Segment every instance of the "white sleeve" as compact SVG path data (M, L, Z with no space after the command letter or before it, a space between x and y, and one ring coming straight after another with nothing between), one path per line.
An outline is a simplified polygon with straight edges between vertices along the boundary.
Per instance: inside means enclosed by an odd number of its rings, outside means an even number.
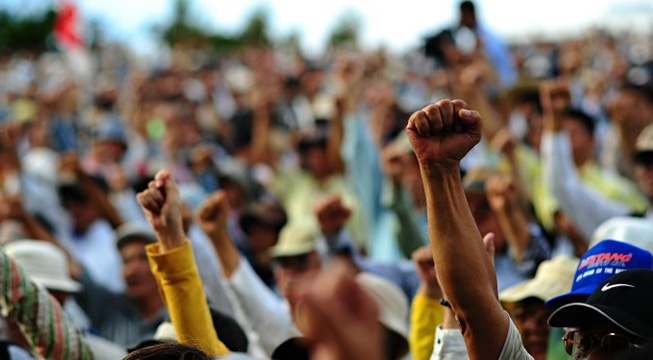
M468 359L468 354L462 333L459 329L444 329L440 326L437 325L435 335L434 348L430 360L453 360Z
M241 257L238 268L228 280L229 284L242 308L252 327L259 336L259 342L269 357L279 345L290 338L300 336L300 332L296 329L289 311L278 296L263 283L251 267L247 260Z
M558 202L561 210L569 217L587 239L591 239L594 230L603 222L611 217L628 215L632 211L628 206L609 200L596 191L583 184L573 162L572 152L568 135L563 132L554 134L545 132L542 136L541 151L544 180L549 185L553 195Z
M524 347L519 333L515 325L510 318L509 329L502 350L499 357L499 360L533 360L533 357L528 353ZM507 313L505 315L509 317Z
M231 302L226 292L226 280L222 274L220 261L209 239L204 233L196 224L192 224L188 232L188 236L190 240L196 264L204 287L205 293L212 307L227 314L231 314L233 311Z

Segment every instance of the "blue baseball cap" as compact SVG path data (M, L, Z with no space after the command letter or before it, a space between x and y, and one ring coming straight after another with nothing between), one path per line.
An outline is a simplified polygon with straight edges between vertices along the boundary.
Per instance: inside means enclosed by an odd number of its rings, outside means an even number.
M577 302L585 302L595 289L599 285L612 276L627 270L639 268L653 270L653 255L648 251L638 247L621 241L616 241L611 239L607 239L599 242L585 253L579 262L574 276L571 291L565 294L558 296L546 301L545 305L551 307L557 308L570 303Z

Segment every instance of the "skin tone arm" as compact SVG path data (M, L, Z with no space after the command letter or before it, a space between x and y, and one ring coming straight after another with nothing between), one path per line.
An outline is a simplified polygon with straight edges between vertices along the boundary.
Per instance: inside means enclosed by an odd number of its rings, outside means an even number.
M3 194L0 198L0 217L4 219L12 219L20 223L25 236L30 239L36 239L49 242L63 250L66 255L68 262L70 275L76 279L80 278L82 274L82 269L79 264L66 248L61 245L55 236L30 213L25 210L23 206L21 195L13 195Z
M461 72L459 78L459 91L462 98L466 99L468 105L483 114L483 124L482 133L487 142L491 142L499 131L505 125L506 121L490 101L484 91L484 87L486 82L485 78L491 78L491 65L484 61L478 61L465 67Z
M489 205L497 217L500 226L512 251L517 259L521 259L524 252L527 247L530 236L527 220L517 201L518 196L517 185L512 177L503 175L499 175L491 178L487 181L486 188L486 193Z
M498 358L508 331L509 320L497 299L496 275L466 200L460 174L460 160L481 140L481 118L478 112L467 109L467 104L461 100L452 101L444 99L415 112L409 120L406 130L419 162L426 194L429 232L432 251L441 288L448 298L456 315L468 349L470 359L481 359Z
M231 208L224 191L218 191L209 196L197 211L195 217L198 224L209 238L220 260L223 273L226 278L230 278L237 269L240 261L240 255L236 247L227 230L227 223Z

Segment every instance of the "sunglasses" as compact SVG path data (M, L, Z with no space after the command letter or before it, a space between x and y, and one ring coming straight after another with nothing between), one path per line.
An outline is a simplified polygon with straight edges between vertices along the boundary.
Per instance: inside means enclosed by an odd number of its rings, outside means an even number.
M567 353L575 358L582 358L587 356L597 347L601 349L606 353L622 353L634 349L644 349L644 347L633 342L627 337L621 334L613 333L608 333L601 336L594 335L576 330L566 332L562 339L564 348Z

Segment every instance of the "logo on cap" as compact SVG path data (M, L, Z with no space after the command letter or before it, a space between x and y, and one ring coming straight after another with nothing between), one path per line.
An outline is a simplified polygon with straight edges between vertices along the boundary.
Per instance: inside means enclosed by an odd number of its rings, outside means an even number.
M604 285L601 289L601 291L605 292L605 291L618 287L630 287L634 288L635 286L628 284L610 284L608 281L608 283Z

